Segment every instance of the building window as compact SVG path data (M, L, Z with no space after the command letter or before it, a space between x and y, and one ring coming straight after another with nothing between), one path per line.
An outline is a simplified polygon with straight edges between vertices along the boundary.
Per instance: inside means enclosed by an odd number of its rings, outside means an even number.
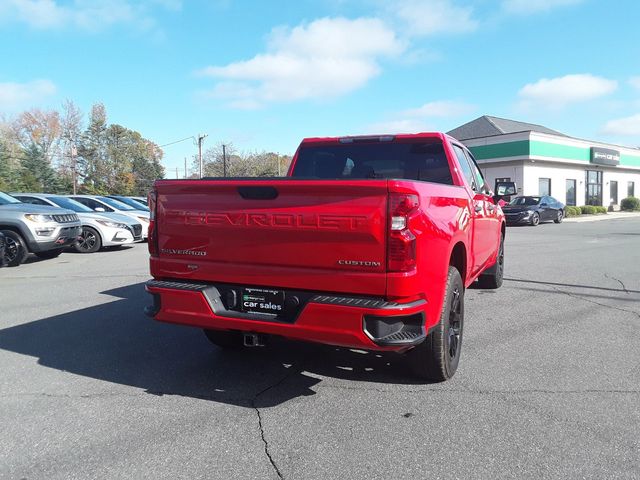
M610 199L611 205L617 205L618 203L618 182L616 181L610 181Z
M602 206L602 172L593 170L589 171L589 169L586 173L586 194L585 201L586 205Z
M566 179L566 205L571 206L576 206L576 179Z
M634 188L635 186L633 181L629 181L628 183L627 192L627 196L630 197L631 197L635 196Z
M538 194L541 196L550 196L551 194L551 179L549 178L539 178L539 190Z

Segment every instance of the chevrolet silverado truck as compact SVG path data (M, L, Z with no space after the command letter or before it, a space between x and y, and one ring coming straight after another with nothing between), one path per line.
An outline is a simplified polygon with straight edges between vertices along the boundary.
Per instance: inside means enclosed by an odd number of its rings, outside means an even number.
M159 180L149 195L150 218L149 241L151 280L145 284L154 301L145 312L156 320L203 328L208 340L221 347L260 346L269 335L373 351L394 351L405 355L414 374L436 382L452 378L459 363L463 334L465 289L475 282L481 288L499 288L503 282L505 218L470 152L458 141L440 132L408 135L303 139L294 157L286 178L207 178L199 180ZM496 187L502 195L515 195L515 185L507 182Z

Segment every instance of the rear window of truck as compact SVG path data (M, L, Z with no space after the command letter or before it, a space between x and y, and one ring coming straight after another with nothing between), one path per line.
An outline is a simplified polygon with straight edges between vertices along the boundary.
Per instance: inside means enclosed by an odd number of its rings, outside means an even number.
M336 144L317 146L302 146L299 151L297 160L292 173L293 177L328 179L406 179L453 185L453 181L449 165L442 142L438 139L415 143L389 142Z

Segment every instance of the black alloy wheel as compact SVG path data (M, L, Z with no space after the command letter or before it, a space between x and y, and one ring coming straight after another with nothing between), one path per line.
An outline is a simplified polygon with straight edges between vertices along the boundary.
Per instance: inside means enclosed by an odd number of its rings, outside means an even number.
M537 226L540 222L540 217L537 211L532 214L531 223L532 226Z
M92 253L97 252L101 248L102 242L99 233L94 229L90 227L83 227L82 232L78 241L75 246L75 250L80 253Z
M5 264L9 267L15 267L20 265L25 260L28 255L28 251L25 243L21 236L15 232L6 230L2 232L5 236L5 252L4 256Z
M457 285L452 292L450 309L449 314L448 339L448 353L450 363L454 361L457 363L459 360L461 341L463 317L461 309L462 304L460 300L462 293Z
M556 223L560 223L562 222L564 217L564 213L562 209L559 209L557 213L556 219L553 221Z
M441 382L450 379L456 372L460 359L463 333L464 317L464 287L461 276L455 267L450 266L447 278L447 284L439 323L433 327L425 340L406 354L409 365L415 375L428 381Z

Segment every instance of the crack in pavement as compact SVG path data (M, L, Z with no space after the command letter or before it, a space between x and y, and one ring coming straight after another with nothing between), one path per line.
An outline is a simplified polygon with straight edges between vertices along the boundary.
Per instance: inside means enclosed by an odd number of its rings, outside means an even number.
M593 304L606 308L628 313L630 313L634 315L640 319L640 313L634 310L630 310L598 302L589 299L581 295L565 291L555 287L550 287L555 291L562 294Z
M256 406L257 399L262 395L268 391L278 387L294 374L297 371L290 371L277 382L265 388L256 394L251 401L251 405L257 414L260 433L262 442L263 442L265 454L279 479L283 479L284 478L272 456L269 449L269 444L265 436L264 426L260 409Z
M610 276L606 273L604 273L605 278L611 279L617 281L621 286L623 290L626 294L630 294L630 293L623 282L615 277L611 276Z

